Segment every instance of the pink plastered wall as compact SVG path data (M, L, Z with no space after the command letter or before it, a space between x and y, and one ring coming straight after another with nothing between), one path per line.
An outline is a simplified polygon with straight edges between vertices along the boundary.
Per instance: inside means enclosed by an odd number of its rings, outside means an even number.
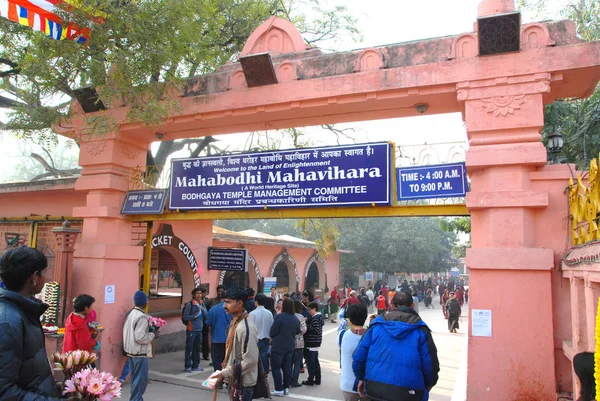
M245 247L256 261L260 271L260 276L263 279L272 275L273 263L277 256L285 249L295 262L299 278L298 288L302 292L305 288L305 283L307 264L316 251L312 248L303 248L286 246L244 245ZM319 270L320 283L326 284L329 289L336 285L339 278L339 253L336 252L323 259L326 265L323 269L320 262L316 262ZM215 241L213 246L232 247L239 247L239 243L220 241ZM292 292L296 291L294 273L291 274L289 269L290 286L289 291ZM249 274L255 274L249 265ZM322 274L326 276L326 281L320 277ZM215 283L218 283L218 279L219 275L217 273ZM318 287L324 290L325 285ZM263 289L267 291L270 289Z

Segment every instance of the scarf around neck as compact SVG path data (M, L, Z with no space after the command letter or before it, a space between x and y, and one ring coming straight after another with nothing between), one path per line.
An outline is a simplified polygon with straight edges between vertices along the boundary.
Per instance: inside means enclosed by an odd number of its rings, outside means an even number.
M242 320L248 317L248 313L245 311L236 318L231 323L229 327L228 336L226 342L226 352L225 357L222 364L222 368L225 369L228 361L231 355L235 338L237 327Z

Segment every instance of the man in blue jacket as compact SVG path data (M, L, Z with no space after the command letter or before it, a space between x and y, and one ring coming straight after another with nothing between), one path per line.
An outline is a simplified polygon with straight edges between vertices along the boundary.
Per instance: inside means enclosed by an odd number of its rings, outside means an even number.
M206 323L210 327L211 352L214 371L222 370L222 364L225 357L226 350L227 332L228 327L232 319L231 315L224 310L224 299L219 298L219 303L213 304L209 311Z
M199 288L192 289L192 300L187 303L184 307L182 317L187 326L186 335L185 366L185 372L197 371L202 372L203 370L200 366L200 354L202 343L202 333L204 321L207 317L207 312L201 297L202 293Z
M437 352L430 330L415 311L411 294L401 291L394 295L392 303L395 308L383 316L379 316L372 321L368 331L366 332L353 355L353 370L358 381L358 391L361 397L381 401L428 401L431 388L437 383L439 368Z

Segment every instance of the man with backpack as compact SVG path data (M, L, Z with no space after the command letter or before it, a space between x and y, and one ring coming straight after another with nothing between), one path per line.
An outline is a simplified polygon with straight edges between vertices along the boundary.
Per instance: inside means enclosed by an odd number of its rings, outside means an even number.
M182 322L187 326L186 335L185 366L185 372L190 372L195 371L202 372L203 370L200 366L200 353L202 345L202 331L207 312L202 302L201 291L198 287L192 290L192 300L186 303L182 310Z
M352 355L352 368L358 383L357 390L361 398L385 401L420 401L429 399L429 391L437 384L440 367L435 344L429 328L421 319L414 309L414 301L411 294L401 291L396 293L392 301L395 308L384 316L378 316L372 322Z

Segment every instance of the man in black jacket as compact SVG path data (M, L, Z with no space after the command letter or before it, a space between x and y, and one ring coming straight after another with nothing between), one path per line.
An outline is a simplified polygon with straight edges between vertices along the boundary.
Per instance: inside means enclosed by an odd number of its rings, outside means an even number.
M46 354L44 337L39 318L49 306L33 297L42 291L45 281L44 276L47 265L47 258L39 251L33 248L22 246L21 247L9 249L0 256L0 276L7 289L0 289L0 400L6 401L21 400L56 401L60 399L60 394L55 383Z

